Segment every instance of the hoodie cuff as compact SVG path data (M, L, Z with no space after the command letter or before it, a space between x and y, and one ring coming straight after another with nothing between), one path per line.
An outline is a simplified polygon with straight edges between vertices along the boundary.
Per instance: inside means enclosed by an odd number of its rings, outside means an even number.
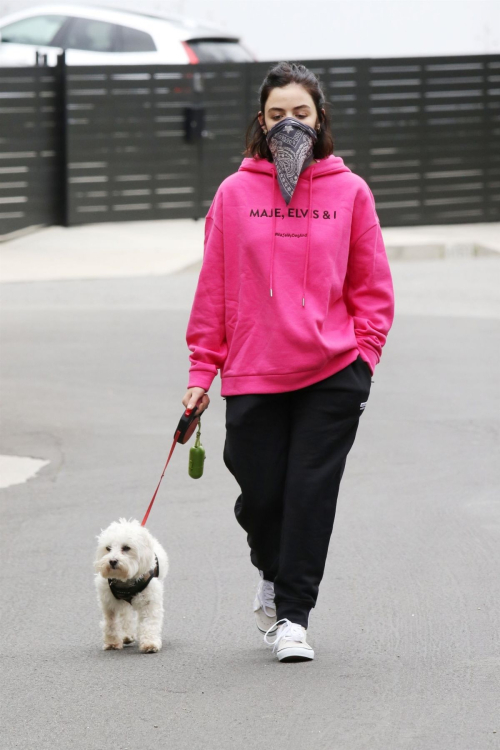
M187 388L199 387L204 389L207 393L215 377L216 373L211 372L207 371L197 370L189 374L188 384Z

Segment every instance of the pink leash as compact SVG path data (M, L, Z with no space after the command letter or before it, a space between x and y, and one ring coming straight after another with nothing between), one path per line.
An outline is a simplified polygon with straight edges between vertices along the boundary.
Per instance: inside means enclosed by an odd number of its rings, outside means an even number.
M169 462L180 434L180 430L177 430L175 434L174 440L168 456L168 458L162 473L156 489L148 507L145 515L142 521L141 526L145 526L146 523L154 502L164 474Z

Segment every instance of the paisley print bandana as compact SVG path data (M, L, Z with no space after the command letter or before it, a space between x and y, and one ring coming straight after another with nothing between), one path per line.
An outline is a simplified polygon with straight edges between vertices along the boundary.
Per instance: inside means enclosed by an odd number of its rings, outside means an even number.
M268 131L266 139L276 167L278 181L281 193L287 205L290 203L304 163L312 156L314 145L317 140L317 132L310 126L292 117L288 117L279 121Z

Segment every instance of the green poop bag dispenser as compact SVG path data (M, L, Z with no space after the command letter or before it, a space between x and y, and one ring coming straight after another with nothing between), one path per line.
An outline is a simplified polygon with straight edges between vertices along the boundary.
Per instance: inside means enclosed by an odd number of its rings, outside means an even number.
M188 473L190 477L197 479L201 477L203 473L205 454L205 450L201 444L201 418L199 418L197 431L194 446L190 447Z

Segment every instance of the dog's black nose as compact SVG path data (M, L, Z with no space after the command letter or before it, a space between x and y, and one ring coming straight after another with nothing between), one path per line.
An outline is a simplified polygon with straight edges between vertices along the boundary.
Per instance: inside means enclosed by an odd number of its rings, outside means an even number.
M118 564L118 560L110 560L109 562L111 567L114 569L117 565Z

